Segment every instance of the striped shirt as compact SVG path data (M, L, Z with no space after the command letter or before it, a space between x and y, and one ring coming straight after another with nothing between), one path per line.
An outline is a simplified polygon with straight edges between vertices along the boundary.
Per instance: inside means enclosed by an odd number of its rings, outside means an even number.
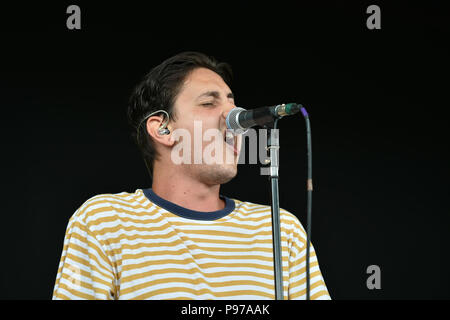
M70 218L65 236L63 248L52 299L140 299L274 299L274 275L272 243L271 207L220 196L227 203L223 210L211 212L202 212L186 209L161 198L150 189L139 189L134 193L102 194L90 198ZM298 219L284 209L280 209L283 269L284 299L306 299L306 234ZM310 273L311 299L330 299L314 250L311 244Z

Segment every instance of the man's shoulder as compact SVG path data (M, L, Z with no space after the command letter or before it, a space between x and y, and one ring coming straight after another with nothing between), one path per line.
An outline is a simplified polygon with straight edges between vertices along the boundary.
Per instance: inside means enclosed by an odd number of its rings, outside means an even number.
M271 206L269 205L260 204L247 201L237 200L238 199L233 199L236 203L236 209L243 212L247 214L253 214L266 215L271 216ZM280 218L283 223L292 224L292 223L296 224L301 225L299 219L292 213L284 208L280 208Z
M236 199L233 198L236 204L236 209L247 213L258 212L264 213L269 212L270 214L271 208L270 206L261 204L255 203L248 201L244 201Z
M145 196L142 191L139 189L132 193L128 192L112 193L106 193L93 196L87 200L76 210L71 219L75 219L84 223L87 224L92 221L104 218L118 217L118 213L135 213L142 210L143 202L145 202Z

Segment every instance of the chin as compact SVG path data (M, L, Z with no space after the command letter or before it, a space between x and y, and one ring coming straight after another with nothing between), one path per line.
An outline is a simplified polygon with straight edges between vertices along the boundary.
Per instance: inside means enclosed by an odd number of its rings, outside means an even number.
M237 174L237 165L226 165L223 164L219 165L211 165L205 166L208 168L203 168L200 173L198 177L206 183L211 185L224 184L228 182L234 178Z

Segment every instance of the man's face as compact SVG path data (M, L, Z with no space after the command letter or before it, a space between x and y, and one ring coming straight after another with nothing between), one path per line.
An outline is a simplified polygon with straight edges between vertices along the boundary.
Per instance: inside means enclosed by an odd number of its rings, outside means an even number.
M178 119L172 125L173 129L184 129L188 131L191 137L190 158L189 164L181 164L180 169L191 176L209 185L223 184L232 179L237 173L237 165L241 143L241 136L232 137L226 141L226 116L231 109L235 107L233 95L229 87L217 73L205 68L197 68L188 75L178 95L173 108Z

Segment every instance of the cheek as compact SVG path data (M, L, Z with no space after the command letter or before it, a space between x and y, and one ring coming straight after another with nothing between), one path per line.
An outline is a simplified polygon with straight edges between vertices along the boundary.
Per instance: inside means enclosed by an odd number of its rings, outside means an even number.
M219 129L219 125L216 120L211 118L207 119L203 119L197 118L191 125L193 130L190 130L195 138L199 138L203 140L207 140L209 143L217 139L223 140L223 134Z
M217 129L219 134L216 139L218 139L220 135L220 142L224 141L223 140L223 136L219 128L224 125L221 124L219 111L214 109L200 109L187 113L178 113L178 117L176 122L174 123L173 128L175 129L179 128L185 130L190 133L191 141L191 147L194 148L194 141L197 141L197 147L199 147L198 141L199 143L201 140L200 146L205 146L216 140L215 136L211 138L212 134L210 133Z

